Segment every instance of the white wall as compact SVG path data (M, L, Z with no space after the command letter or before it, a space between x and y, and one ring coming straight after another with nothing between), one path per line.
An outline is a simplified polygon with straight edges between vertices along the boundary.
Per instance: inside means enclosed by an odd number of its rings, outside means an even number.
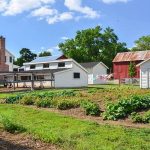
M6 51L5 50L6 63L9 67L9 71L13 71L13 56L9 53ZM10 57L12 57L12 62L10 62Z
M43 64L36 64L36 68L34 69L30 69L30 65L25 65L25 69L26 71L33 70L38 70L49 69L53 69L66 68L72 68L72 62L70 61L71 62L66 61L65 63L65 67L58 67L58 63L60 62L53 62L49 63L49 65L50 63L49 68L43 68Z
M55 87L58 88L73 87L87 87L88 85L88 73L82 69L77 65L74 62L73 64L73 68L68 70L56 73L55 74ZM73 75L74 73L75 72L79 72L80 74L80 79L74 79Z
M143 88L150 88L150 60L144 63L140 66L140 87Z
M100 63L98 65L94 66L93 71L93 84L101 84L107 82L104 80L99 80L101 79L96 77L103 76L107 75L107 68L103 65Z

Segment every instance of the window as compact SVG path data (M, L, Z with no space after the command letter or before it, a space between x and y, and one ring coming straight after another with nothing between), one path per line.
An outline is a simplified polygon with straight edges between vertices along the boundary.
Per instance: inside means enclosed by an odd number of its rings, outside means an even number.
M58 67L65 67L65 63L64 62L60 62L59 64L58 62Z
M30 80L31 80L31 76L21 76L21 80L25 81Z
M30 65L30 69L35 69L36 66L34 65Z
M74 73L74 77L75 79L79 79L80 77L80 73Z
M5 62L7 62L7 57L5 55Z
M10 63L12 63L12 57L10 55L10 59L9 57L10 60Z
M44 80L44 78L45 80L44 75L38 75L37 78L37 80Z
M43 64L43 68L49 68L49 64Z

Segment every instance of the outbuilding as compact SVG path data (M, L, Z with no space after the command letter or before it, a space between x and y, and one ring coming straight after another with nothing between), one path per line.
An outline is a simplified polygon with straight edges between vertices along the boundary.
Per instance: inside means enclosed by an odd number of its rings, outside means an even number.
M140 67L140 88L150 88L150 59L148 59L144 61L137 65L137 67Z
M88 62L86 63L81 63L81 67L82 65L88 72L88 84L102 84L106 82L107 71L109 68L102 62Z
M148 51L140 51L130 52L126 52L118 53L114 59L113 62L113 73L114 79L123 79L127 80L130 79L129 74L129 66L131 62L135 64L136 65L148 59L150 59L150 50L146 50ZM139 80L140 76L140 70L138 66L136 68L136 74L135 79Z

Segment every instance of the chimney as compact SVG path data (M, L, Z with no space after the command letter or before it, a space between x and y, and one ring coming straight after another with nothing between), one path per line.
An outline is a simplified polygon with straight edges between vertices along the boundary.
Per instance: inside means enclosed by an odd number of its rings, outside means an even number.
M5 64L5 38L2 36L0 36L0 64L3 65Z

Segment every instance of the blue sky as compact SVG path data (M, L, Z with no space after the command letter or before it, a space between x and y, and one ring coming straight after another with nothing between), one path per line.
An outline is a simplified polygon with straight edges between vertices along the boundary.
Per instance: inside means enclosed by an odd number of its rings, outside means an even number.
M44 50L50 50L54 56L60 53L57 46L58 44L68 38L73 38L75 35L77 30L85 29L99 25L104 28L109 26L114 29L119 38L121 42L126 42L129 48L133 46L135 40L141 36L150 34L150 0L0 0L0 35L5 36L7 41L6 46L16 57L19 55L19 50L24 47L33 50L36 54Z

